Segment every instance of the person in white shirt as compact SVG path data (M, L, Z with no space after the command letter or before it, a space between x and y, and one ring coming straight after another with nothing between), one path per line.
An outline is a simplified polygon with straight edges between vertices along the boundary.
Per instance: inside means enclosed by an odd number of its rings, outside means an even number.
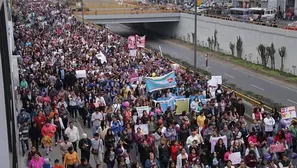
M199 102L198 97L197 97L193 100L195 101L192 101L190 106L192 111L198 112L197 111L198 108L199 104L198 106Z
M192 128L191 130L191 134L187 139L186 143L188 146L188 147L192 145L193 141L196 140L198 145L203 144L204 144L204 141L201 135L202 134L198 134L196 129Z
M186 162L188 161L188 154L186 152L185 148L183 148L182 147L181 152L177 157L177 163L176 167L179 168L183 168L183 164L182 166L183 161Z
M77 110L76 105L77 107L77 103L76 101L77 97L73 91L69 96L69 102L68 111L69 111L72 118L75 119L77 118Z
M102 139L100 138L98 133L95 133L93 138L91 140L92 147L91 148L91 153L93 154L95 162L96 165L101 164L103 163L103 159L104 145Z
M92 129L94 135L101 126L101 123L103 119L103 117L102 113L97 110L97 111L94 112L91 117L92 125Z
M69 140L73 145L74 150L77 151L77 142L80 138L78 128L75 126L74 125L72 121L69 122L69 127L67 127L65 131L65 135L69 138Z
M270 113L268 113L266 118L264 118L264 125L265 131L267 136L272 136L273 134L272 135L273 131L273 128L275 124L275 120L272 118Z

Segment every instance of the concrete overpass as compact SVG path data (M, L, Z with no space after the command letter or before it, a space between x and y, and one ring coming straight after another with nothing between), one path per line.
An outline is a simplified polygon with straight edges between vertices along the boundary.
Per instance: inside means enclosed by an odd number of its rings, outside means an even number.
M97 24L103 24L122 23L147 23L166 22L179 22L180 20L180 13L151 13L133 14L126 13L124 14L115 14L95 15L85 15L84 18L85 19Z

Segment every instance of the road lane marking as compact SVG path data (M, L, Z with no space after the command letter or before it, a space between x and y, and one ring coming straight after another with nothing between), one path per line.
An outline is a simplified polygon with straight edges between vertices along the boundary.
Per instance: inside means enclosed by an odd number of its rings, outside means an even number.
M202 65L207 68L212 68L210 66L206 67L206 65Z
M287 99L288 101L292 103L297 104L297 102L293 101L294 100Z
M252 84L250 85L260 90L264 91L264 89L255 85Z
M234 77L226 73L223 74L229 77L234 79Z

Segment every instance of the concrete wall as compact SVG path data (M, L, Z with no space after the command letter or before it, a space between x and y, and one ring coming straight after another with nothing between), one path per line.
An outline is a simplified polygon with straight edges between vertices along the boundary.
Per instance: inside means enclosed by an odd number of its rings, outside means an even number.
M218 32L217 37L219 45L221 52L227 53L231 53L229 46L230 42L236 43L237 37L240 36L243 41L243 52L242 57L254 63L261 63L261 58L257 52L256 48L260 44L269 45L273 42L275 46L276 52L275 56L276 68L279 69L281 65L280 57L278 53L278 48L281 48L283 46L287 46L286 55L284 60L285 70L292 73L293 71L292 67L293 65L297 66L297 32L283 29L267 27L244 23L228 21L200 16L198 16L197 27L198 32L197 37L198 43L201 45L208 46L207 38L213 36L216 29ZM159 33L168 36L177 38L189 42L193 42L192 34L194 31L194 15L186 14L181 14L180 22L176 23L145 23L145 28ZM248 55L252 55L251 60L250 60ZM270 66L270 60L267 65ZM235 56L236 54L236 48L235 50Z

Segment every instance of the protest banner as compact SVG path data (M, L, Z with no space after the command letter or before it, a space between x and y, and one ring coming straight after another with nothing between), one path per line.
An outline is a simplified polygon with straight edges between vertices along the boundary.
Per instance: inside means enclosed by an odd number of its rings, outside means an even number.
M96 55L96 57L99 61L100 60L101 63L104 64L102 63L107 63L107 60L105 55L100 51L100 53Z
M164 100L158 100L156 101L154 100L155 105L157 103L159 103L162 111L164 112L168 109L169 105L173 111L175 108L175 97L171 97L171 98Z
M241 156L240 152L234 152L236 153L232 153L230 154L228 159L231 160L232 164L233 165L240 164L241 160Z
M146 40L146 36L144 35L145 36L140 36L136 35L136 46L140 48L144 48L145 46Z
M154 91L168 88L172 88L176 86L176 79L175 72L173 71L163 76L157 77L146 77L145 79L146 85L146 89L149 93L150 92Z
M175 99L176 103L175 102L176 108L176 115L178 115L182 114L183 111L189 112L189 98L183 98L181 99Z
M138 124L140 125L135 125L134 128L136 133L137 131L137 129L140 128L141 130L141 134L144 135L148 135L149 133L148 124Z
M215 146L218 140L221 139L222 139L227 150L227 137L226 136L222 136L220 137L212 137L210 138L211 148L211 153L215 152L214 151Z
M289 107L281 108L281 111L282 119L288 119L296 117L296 113L295 106L291 106Z
M179 69L180 68L179 64L171 64L171 66L175 71Z
M142 106L140 107L136 107L137 113L138 113L138 117L142 117L143 115L143 111L145 110L149 115L149 113L151 109L149 106Z
M270 153L274 153L283 152L285 151L285 146L282 144L273 144L275 145L270 145Z
M208 82L208 86L217 86L218 84L222 84L222 76L212 76L210 80Z
M76 78L86 78L87 77L86 70L76 70Z
M134 49L135 47L135 39L136 41L135 36L129 36L128 39L128 48L130 49Z

